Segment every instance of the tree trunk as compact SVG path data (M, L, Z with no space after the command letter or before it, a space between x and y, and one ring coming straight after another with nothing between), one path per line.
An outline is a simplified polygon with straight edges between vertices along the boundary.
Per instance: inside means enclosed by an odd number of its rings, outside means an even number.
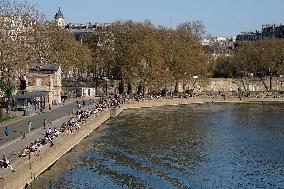
M244 90L246 91L246 86L245 85L244 78L242 78L242 82Z
M9 110L10 102L10 97L7 97L8 101L7 99L7 107L6 114L9 115L10 114Z
M272 75L271 71L269 75L270 83L270 91L272 91Z
M106 87L105 85L106 89L105 87L106 92L106 96L108 96L108 81L106 79Z
M269 89L267 85L264 81L262 77L260 77L261 81L265 87L268 92L269 90Z
M192 93L194 91L196 83L197 83L197 79L195 80L194 81L194 82L192 86Z

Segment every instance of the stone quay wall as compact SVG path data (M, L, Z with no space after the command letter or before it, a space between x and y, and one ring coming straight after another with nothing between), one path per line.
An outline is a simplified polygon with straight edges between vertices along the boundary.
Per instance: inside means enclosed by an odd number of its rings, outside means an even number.
M219 91L224 92L229 92L241 90L242 91L254 91L259 92L263 91L263 92L267 91L270 87L270 78L268 77L263 78L251 77L247 77L243 78L232 78L203 78L194 80L190 80L186 82L182 81L177 82L177 91L179 92L183 92L187 90L194 89L194 93L199 93L204 91L217 92ZM272 91L284 91L284 78L280 77L273 77L271 82L272 86Z
M17 172L12 172L9 170L5 171L5 175L4 179L0 179L0 189L16 189L23 188L26 183L30 183L32 181L40 174L46 170L58 160L58 159L69 151L83 139L86 137L97 128L110 117L110 109L100 113L99 116L94 117L89 120L87 124L82 127L78 131L71 135L65 135L60 137L55 141L55 145L51 148L44 146L42 152L37 156L32 156L29 160L27 156L24 161L22 161L18 164L16 161L13 165L16 171Z
M160 90L165 88L169 91L175 92L175 89L178 93L182 93L188 90L194 90L194 93L209 92L216 92L220 91L223 92L227 92L238 91L238 89L242 91L252 91L263 92L267 91L270 87L270 78L268 77L263 78L251 77L245 77L243 78L206 78L192 79L185 81L179 81L171 83L166 86ZM106 87L108 94L116 94L119 92L119 88L120 80L111 80L107 82L92 82L88 83L80 82L76 83L68 82L64 82L65 86L62 90L76 95L76 89L81 87L85 87L96 88L97 95L102 95L106 94ZM272 77L272 91L284 91L284 77ZM140 82L136 82L131 84L131 91L128 91L127 82L123 88L124 92L131 92L131 94L137 94ZM151 88L146 87L144 92L147 93L151 92Z
M51 148L45 146L42 151L38 156L31 156L30 159L27 156L25 159L21 159L17 162L13 162L16 172L13 173L9 170L5 171L5 177L2 179L0 179L0 189L16 189L23 188L26 183L32 182L35 178L46 170L51 166L61 157L69 151L74 147L82 140L86 137L96 129L103 123L110 118L118 116L124 109L142 108L151 107L157 107L169 105L177 105L197 103L249 103L256 102L260 103L265 102L275 102L284 103L284 98L273 99L275 98L268 99L254 98L244 98L241 100L238 98L226 98L226 101L221 98L179 98L177 99L162 99L148 100L137 102L132 102L102 112L97 116L92 117L87 123L72 135L65 135L60 137L55 141L55 145Z

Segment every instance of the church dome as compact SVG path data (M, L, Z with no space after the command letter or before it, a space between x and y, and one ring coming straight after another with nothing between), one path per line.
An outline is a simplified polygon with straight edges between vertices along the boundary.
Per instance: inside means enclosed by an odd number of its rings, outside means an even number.
M55 15L54 18L56 20L60 18L63 18L64 19L63 13L61 12L60 7L58 11Z

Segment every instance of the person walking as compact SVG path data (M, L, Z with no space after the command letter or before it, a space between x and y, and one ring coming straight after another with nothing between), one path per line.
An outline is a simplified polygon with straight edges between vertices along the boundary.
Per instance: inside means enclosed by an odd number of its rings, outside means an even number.
M25 140L26 138L26 132L23 132L23 138L21 138Z
M4 134L7 138L9 135L9 130L7 126L4 128Z
M46 129L47 123L47 118L45 117L43 121L43 128Z
M32 125L32 121L29 121L28 124L28 133L32 132L31 131Z

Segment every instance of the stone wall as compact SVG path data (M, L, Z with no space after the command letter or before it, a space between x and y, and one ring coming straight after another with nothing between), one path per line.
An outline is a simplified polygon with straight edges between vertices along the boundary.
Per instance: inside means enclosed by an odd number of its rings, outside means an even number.
M52 104L52 102L56 101L57 103L61 103L61 86L62 88L61 81L61 71L57 71L52 74L34 73L30 73L27 75L27 79L28 83L27 90L28 92L35 91L43 91L47 93L47 97L46 102L48 104Z
M270 81L269 77L267 77L262 79L258 78L248 78L232 79L220 78L199 79L195 81L191 81L186 84L184 84L184 89L188 89L193 88L195 92L210 91L238 91L238 88L239 89L243 91L268 91L266 90L270 88ZM276 77L272 79L272 91L284 91L284 87L283 78L277 77Z
M105 111L94 117L85 125L79 130L72 135L66 135L62 136L55 141L55 145L51 148L45 146L39 156L32 156L29 160L28 157L20 159L13 164L15 168L16 172L12 173L8 168L5 172L5 178L0 180L0 189L16 189L23 188L24 185L32 181L40 174L46 170L52 165L61 157L69 151L83 139L89 135L93 130L97 128L104 122L111 117L116 117L119 113L125 109L131 108L154 107L169 105L189 104L196 103L206 103L219 102L243 103L258 102L284 102L281 98L277 99L273 98L269 99L248 98L241 100L238 98L229 98L225 101L221 99L203 98L180 98L176 99L165 99L136 102L132 102L121 106L114 109L110 109Z
M177 90L177 92L182 93L188 90L194 89L194 93L199 93L205 91L211 91L215 92L222 91L228 92L233 91L238 91L238 89L245 91L265 91L270 88L270 84L269 77L267 77L262 79L258 78L239 78L235 79L227 78L204 78L193 80L193 79L186 82L180 81L170 84L169 83L167 87L167 91L173 91ZM119 88L120 80L111 80L106 83L105 81L101 82L94 83L85 83L83 82L72 85L66 81L65 84L64 91L71 90L75 90L78 88L85 86L92 87L97 89L96 95L106 95L106 86L108 94L115 94L119 92ZM283 78L277 77L272 78L272 91L284 91L284 85ZM139 82L131 85L131 93L136 94L138 90ZM128 88L126 83L124 87L124 91L126 94ZM149 88L145 88L145 92L149 92L152 90Z
M195 93L200 93L204 91L208 91L215 92L221 91L228 92L241 90L242 91L268 91L270 87L270 81L269 77L263 78L248 78L238 78L234 79L230 78L203 78L194 80L194 79L184 82L185 81L180 81L167 85L167 91L172 91L177 90L177 92L182 93L188 90L193 89ZM280 77L273 77L272 80L272 91L284 91L284 79ZM137 93L138 89L138 82L137 85L132 87L132 92L133 94ZM118 88L118 86L113 86L113 88ZM149 92L150 90L144 90Z
M270 81L269 77L265 77L267 78L239 78L235 79L229 78L204 78L193 80L193 79L185 82L183 81L179 81L170 85L166 86L168 91L173 91L176 89L178 93L182 93L188 90L194 89L194 93L200 93L205 91L216 92L220 91L223 92L229 92L241 90L242 91L268 91L270 88ZM284 91L284 79L279 77L276 77L272 78L272 91Z
M46 170L50 166L56 162L59 158L65 154L70 150L83 139L87 136L102 123L107 120L110 116L110 110L102 112L99 116L94 117L85 125L77 132L72 135L66 135L62 136L57 140L52 148L45 149L41 152L39 156L32 156L30 160L28 157L21 159L16 163L14 165L16 172L12 173L9 169L5 173L5 178L0 180L0 189L16 189L23 188L24 184L30 182L36 178L39 174ZM44 146L45 148L48 146Z

